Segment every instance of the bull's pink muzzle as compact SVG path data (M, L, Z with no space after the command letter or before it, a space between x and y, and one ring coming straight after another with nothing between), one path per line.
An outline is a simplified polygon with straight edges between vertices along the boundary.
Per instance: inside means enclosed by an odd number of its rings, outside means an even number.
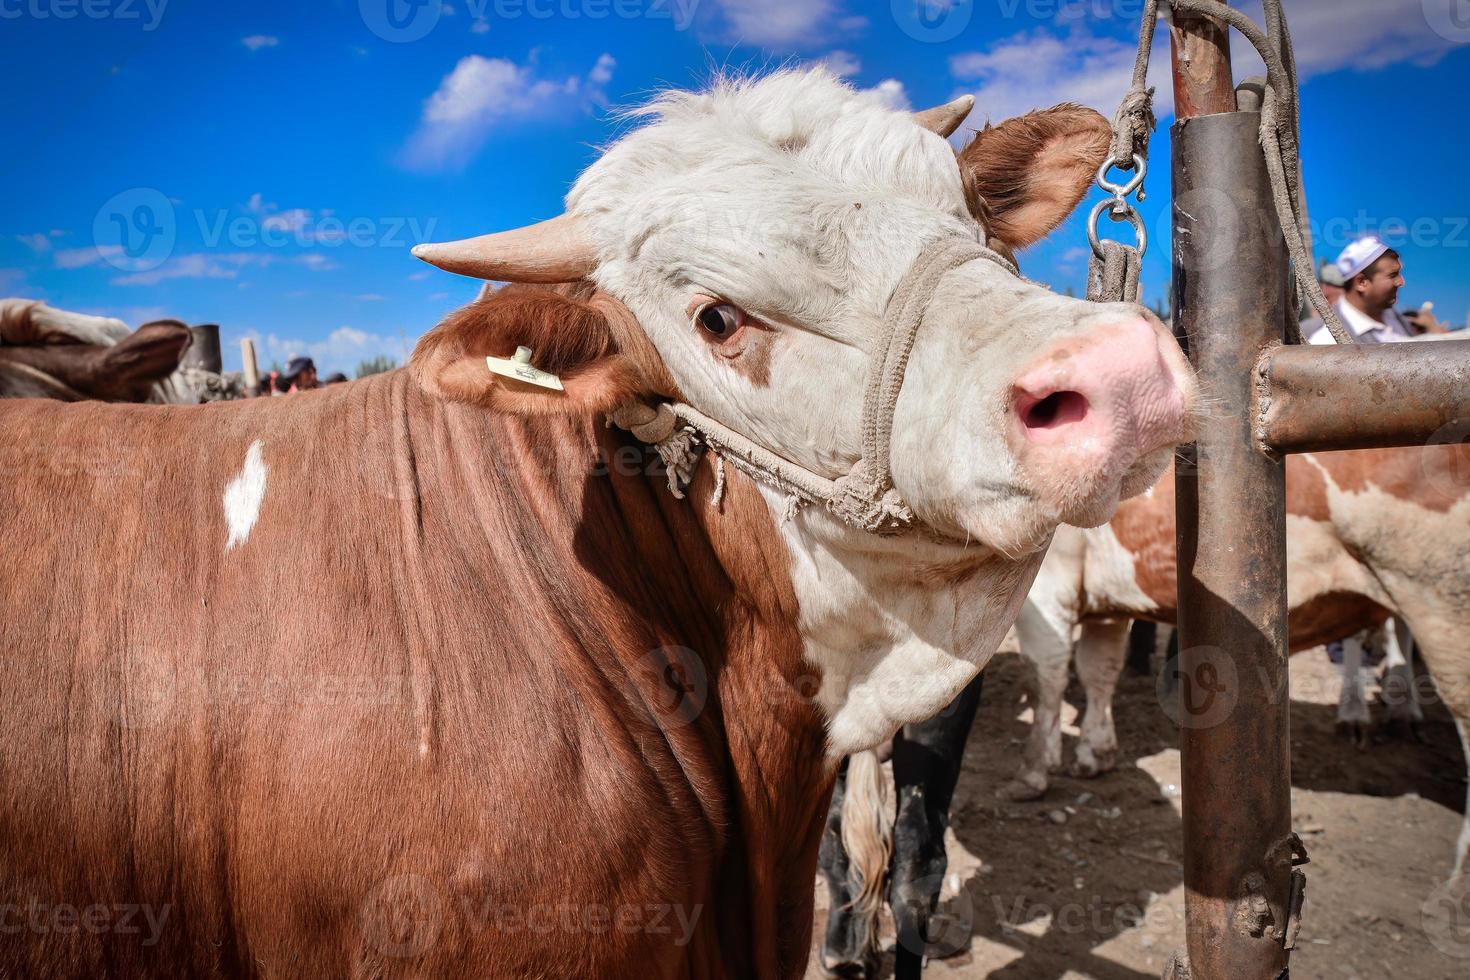
M1050 487L1069 500L1056 502L1068 508L1087 503L1079 498L1093 493L1108 495L1134 463L1155 452L1188 440L1194 388L1191 370L1174 340L1158 325L1138 316L1098 327L1084 335L1060 341L1020 374L1012 388L1013 427L1012 442L1022 469L1044 492Z

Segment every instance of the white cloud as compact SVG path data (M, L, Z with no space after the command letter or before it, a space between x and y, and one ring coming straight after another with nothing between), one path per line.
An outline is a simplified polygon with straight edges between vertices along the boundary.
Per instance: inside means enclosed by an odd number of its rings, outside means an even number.
M250 35L241 39L241 43L251 51L258 51L264 48L270 48L277 47L280 43L279 38L273 36L263 35Z
M866 19L859 17L840 17L838 0L715 0L733 41L760 46L782 46L819 43L830 39L834 30L852 32L866 25Z
M1455 43L1431 30L1428 17L1438 8L1449 18L1451 6L1461 0L1335 0L1331 3L1289 3L1286 10L1300 74L1303 78L1343 69L1370 71L1401 63L1433 64L1455 47ZM1264 67L1250 45L1237 37L1231 40L1237 79L1264 72ZM1241 10L1261 23L1259 0L1244 0Z
M1091 106L1110 118L1130 84L1137 43L1131 39L1095 36L1076 25L1064 34L1043 27L1006 37L982 50L953 56L950 63L953 76L977 96L977 108L967 126L974 127L1068 100ZM1370 71L1398 63L1432 64L1455 46L1428 27L1424 4L1445 4L1457 0L1337 0L1333 3L1298 4L1287 11L1302 80L1342 69ZM1150 83L1155 89L1155 110L1161 120L1173 112L1168 33L1161 24L1150 61ZM1237 35L1232 40L1235 79L1264 74L1264 67L1252 47ZM1259 0L1246 0L1241 11L1261 22Z
M25 279L25 274L22 270L14 268L0 268L0 294L17 288Z
M868 91L875 93L882 103L895 110L907 110L912 108L911 103L903 83L893 79L886 79Z
M176 279L236 279L241 269L250 266L263 266L271 264L273 256L256 253L232 253L210 254L197 253L172 257L156 268L121 276L112 280L113 285L155 285L164 281Z
M841 77L848 77L859 74L862 70L862 64L860 59L852 53L844 50L835 50L819 58L814 62L826 67L835 74Z
M291 337L283 337L273 333L263 334L256 330L245 331L243 335L253 340L262 366L275 362L283 364L292 356L310 356L322 375L339 370L351 376L360 362L382 355L392 358L401 365L406 362L411 349L407 339L376 334L345 325L334 329L324 340L312 341Z
M98 307L83 307L76 311L89 315L115 318L135 328L149 322L178 317L163 306L111 306L106 308Z
M317 252L287 257L274 252L257 251L226 253L195 253L173 256L157 267L127 274L110 280L115 285L155 285L161 282L178 279L236 279L244 269L264 268L281 263L302 266L313 272L340 269L340 265Z
M333 212L330 208L318 212L303 208L281 209L276 203L265 201L261 193L255 193L247 200L246 209L259 218L262 231L278 238L284 234L302 246L317 244L341 242L346 236L346 228L339 222L321 228L322 219L332 217Z
M324 272L339 269L340 265L321 253L309 253L299 257L299 261L310 271L317 272Z
M1031 111L1065 102L1077 102L1097 109L1110 118L1129 87L1137 43L1075 34L1065 39L1041 29L1005 38L985 50L955 55L950 59L951 74L974 91L977 107L962 132ZM1172 88L1168 83L1167 41L1154 48L1150 71L1151 83L1156 86L1155 110L1160 116L1172 110Z
M54 253L53 261L56 268L65 270L84 268L105 260L118 259L125 255L121 245L94 246L59 250Z
M591 85L598 86L606 85L611 79L617 64L616 60L609 53L603 53L589 73L588 81Z
M32 251L38 254L42 254L51 250L52 244L49 236L44 233L36 233L31 235L21 234L14 237Z
M606 103L604 87L611 78L617 61L604 53L585 77L573 76L558 80L537 77L533 65L518 65L508 60L472 55L461 60L426 102L420 124L405 148L401 162L414 169L437 169L467 162L494 129L507 123L552 114L580 105Z
M374 293L364 293L356 296L355 298L360 301L371 302L378 302L382 301L386 298L382 295Z
M490 32L490 25L488 21L482 18L476 20L471 24L470 31L475 34L484 34Z

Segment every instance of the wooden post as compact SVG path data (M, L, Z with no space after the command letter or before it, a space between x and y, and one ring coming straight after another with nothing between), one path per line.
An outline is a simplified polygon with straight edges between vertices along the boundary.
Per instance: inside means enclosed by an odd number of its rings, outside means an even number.
M244 387L248 395L252 397L260 394L260 377L254 344L250 338L243 338L241 342Z

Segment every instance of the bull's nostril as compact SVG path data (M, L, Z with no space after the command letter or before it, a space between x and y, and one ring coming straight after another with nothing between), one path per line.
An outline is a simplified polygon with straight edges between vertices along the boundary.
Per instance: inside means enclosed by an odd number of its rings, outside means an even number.
M1035 402L1021 412L1022 421L1027 429L1032 430L1056 428L1080 421L1086 417L1089 405L1087 399L1076 391L1059 391L1051 394Z

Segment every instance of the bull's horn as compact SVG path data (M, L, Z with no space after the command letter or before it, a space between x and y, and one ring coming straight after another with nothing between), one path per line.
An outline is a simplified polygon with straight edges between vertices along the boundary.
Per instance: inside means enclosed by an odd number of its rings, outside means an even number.
M952 135L970 114L975 102L974 95L964 95L946 104L917 112L913 115L920 126L946 138Z
M413 250L413 256L447 271L480 279L543 284L569 282L585 278L595 270L597 264L594 250L571 215L562 216L526 227L455 242L417 245Z

